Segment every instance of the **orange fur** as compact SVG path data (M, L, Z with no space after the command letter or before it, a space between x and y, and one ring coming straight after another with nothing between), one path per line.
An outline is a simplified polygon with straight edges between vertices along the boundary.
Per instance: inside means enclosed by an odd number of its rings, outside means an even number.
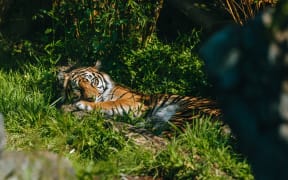
M145 95L131 91L130 89L123 86L117 85L111 80L110 76L103 72L99 72L98 67L89 67L87 68L78 68L68 73L64 73L64 79L68 81L67 86L63 88L67 97L69 94L77 100L76 107L82 110L96 110L98 109L104 113L111 116L116 115L121 115L132 112L135 117L143 116L147 119L153 122L167 123L168 120L178 126L187 121L191 121L199 117L200 114L207 114L216 117L222 113L217 107L215 102L208 99L193 97L174 95L163 94L153 95Z

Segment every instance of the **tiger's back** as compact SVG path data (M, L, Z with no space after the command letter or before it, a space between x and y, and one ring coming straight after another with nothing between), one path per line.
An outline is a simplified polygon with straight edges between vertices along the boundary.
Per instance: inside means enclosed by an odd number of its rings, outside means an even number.
M171 123L179 129L184 131L184 126L188 123L194 122L192 121L199 118L203 115L217 117L221 115L221 111L217 107L215 102L211 100L203 98L175 95L161 94L163 95L154 95L149 97L150 101L147 105L148 105L148 113L146 116L147 119L155 125L156 129L160 129L162 130L167 128L167 125L170 126L168 123L169 121Z
M208 99L176 95L161 94L155 95L146 95L135 92L128 88L115 83L108 74L99 71L99 63L94 67L80 68L67 72L60 72L58 76L59 81L62 85L63 89L63 98L72 97L72 101L78 109L91 111L92 110L99 110L109 116L131 114L136 117L143 117L156 126L156 128L164 128L169 122L181 128L187 122L192 121L197 118L202 114L216 117L220 115L220 111L217 107L215 102Z

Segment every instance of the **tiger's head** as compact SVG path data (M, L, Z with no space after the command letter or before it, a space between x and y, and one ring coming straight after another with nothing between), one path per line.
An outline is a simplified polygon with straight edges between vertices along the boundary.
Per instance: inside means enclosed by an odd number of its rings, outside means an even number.
M60 71L57 76L58 81L62 90L62 102L67 101L72 102L76 102L80 100L99 102L104 101L107 96L110 92L114 86L114 82L111 79L109 75L103 72L99 71L101 65L101 61L97 61L95 66L80 68L75 69L69 72Z

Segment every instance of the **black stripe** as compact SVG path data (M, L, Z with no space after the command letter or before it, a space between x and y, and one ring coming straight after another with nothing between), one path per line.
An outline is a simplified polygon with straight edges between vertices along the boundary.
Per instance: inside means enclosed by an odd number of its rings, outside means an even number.
M115 115L115 111L113 107L111 108L112 114L113 117Z
M173 100L171 104L174 103L176 104L180 101L186 98L182 96L176 96Z
M125 95L131 92L128 91L124 93L119 97L119 99L123 97Z
M120 88L116 86L113 90L111 94L110 93L111 97L110 99L111 101L114 97L115 91Z
M126 113L125 109L121 103L120 106L120 107L124 113Z

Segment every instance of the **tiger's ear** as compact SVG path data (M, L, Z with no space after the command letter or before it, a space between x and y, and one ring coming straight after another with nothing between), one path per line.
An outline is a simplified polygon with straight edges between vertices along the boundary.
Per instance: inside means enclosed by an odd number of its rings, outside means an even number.
M61 97L52 103L57 103L58 101L59 99L61 103L64 103L67 97L66 92L67 86L69 79L69 74L62 71L61 71L57 74L58 86L60 89L61 87Z
M66 73L62 71L61 71L57 74L57 78L58 82L61 87L66 88L69 77L68 77L67 73Z
M65 77L65 73L61 71L59 72L58 72L57 76L57 80L59 84L63 84Z
M101 64L102 64L100 60L97 60L95 64L95 68L99 70L101 68Z

